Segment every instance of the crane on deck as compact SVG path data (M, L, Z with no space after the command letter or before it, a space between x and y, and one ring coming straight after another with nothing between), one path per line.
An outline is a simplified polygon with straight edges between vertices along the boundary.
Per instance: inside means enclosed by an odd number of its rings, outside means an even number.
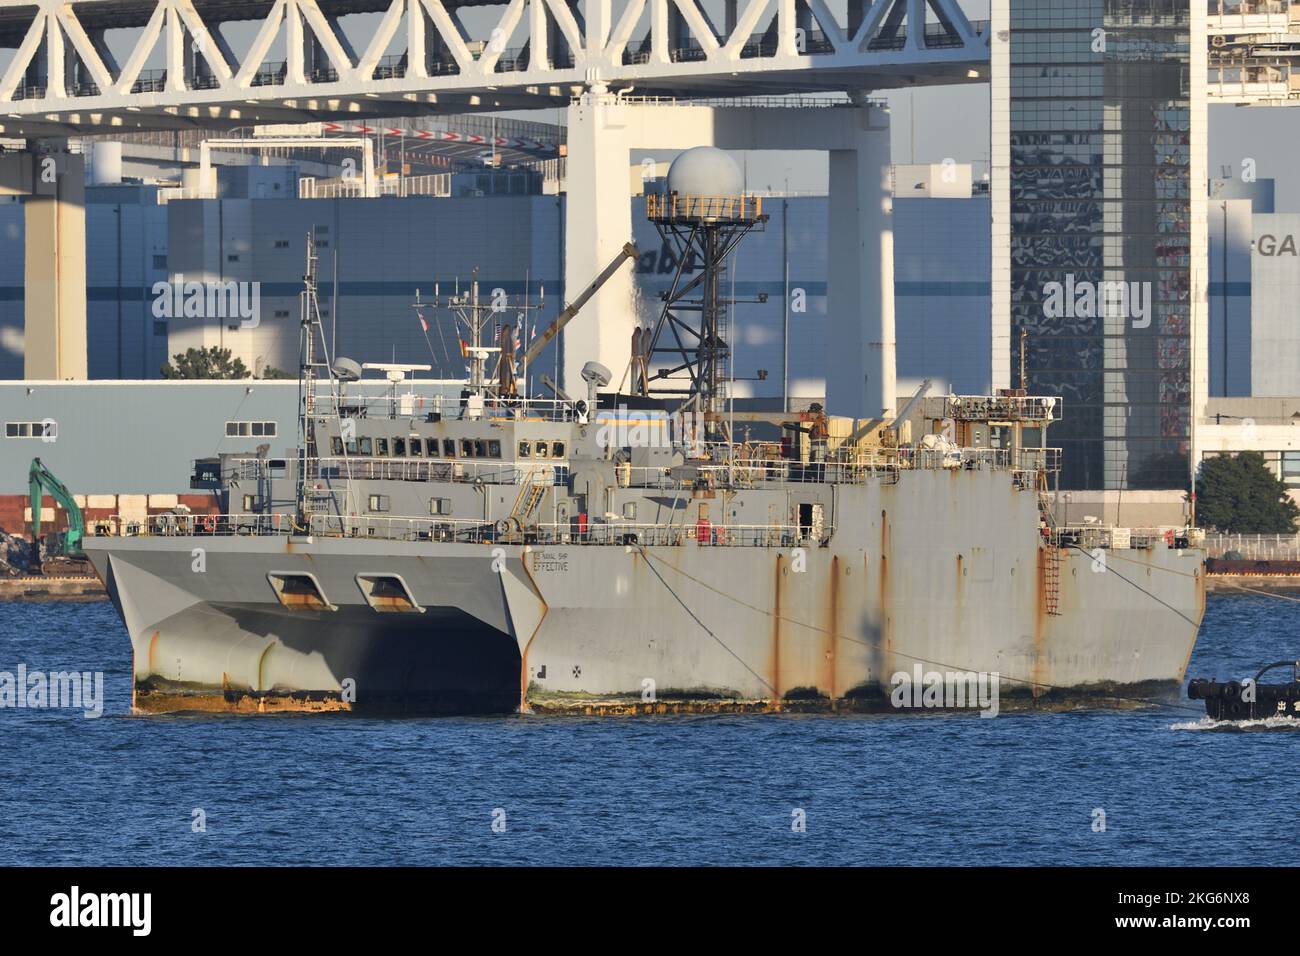
M634 243L628 241L615 257L582 293L556 317L554 321L531 343L523 355L522 362L525 367L536 360L543 350L580 311L587 302L618 270L626 261L638 259L640 254ZM517 392L513 370L509 369L504 351L499 372L499 392L504 395L514 396Z

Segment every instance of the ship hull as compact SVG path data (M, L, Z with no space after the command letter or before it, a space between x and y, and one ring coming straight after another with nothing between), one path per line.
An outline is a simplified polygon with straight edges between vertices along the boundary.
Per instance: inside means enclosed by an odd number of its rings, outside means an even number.
M1039 702L1172 694L1182 681L1204 608L1203 552L1165 545L1097 551L1044 546L1034 492L1016 488L1004 472L933 471L839 489L839 524L827 545L786 548L689 543L680 546L465 544L328 537L172 536L87 539L86 547L131 635L140 709L343 709L421 712L499 712L520 709L632 710L887 707L894 674L973 672L999 675L1001 697ZM400 580L410 599L405 610L374 607L358 577ZM308 577L319 590L316 607L285 606L272 581Z

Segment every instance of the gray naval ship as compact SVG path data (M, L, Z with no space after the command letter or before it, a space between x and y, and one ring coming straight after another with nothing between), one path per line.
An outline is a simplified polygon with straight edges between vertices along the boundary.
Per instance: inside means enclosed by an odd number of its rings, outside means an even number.
M195 462L193 485L213 493L214 514L176 513L87 538L84 545L131 636L138 710L335 710L420 712L574 711L588 713L887 708L893 675L919 672L998 674L1004 706L1122 700L1177 692L1204 609L1203 551L1195 528L1062 527L1054 519L1052 484L1060 462L1047 433L1064 412L1059 400L1008 390L993 396L929 396L924 386L897 415L865 421L832 417L816 405L794 414L739 413L729 401L725 264L740 237L765 221L756 196L700 197L672 189L648 199L648 213L680 258L696 253L704 266L692 281L679 269L658 324L636 337L627 393L610 391L611 371L588 362L583 395L569 395L548 379L546 398L521 394L516 330L479 304L476 285L445 304L464 326L468 378L440 398L416 395L411 377L429 366L361 366L323 352L310 241L302 324L298 447L279 457L266 447ZM637 250L630 245L522 355L527 362Z

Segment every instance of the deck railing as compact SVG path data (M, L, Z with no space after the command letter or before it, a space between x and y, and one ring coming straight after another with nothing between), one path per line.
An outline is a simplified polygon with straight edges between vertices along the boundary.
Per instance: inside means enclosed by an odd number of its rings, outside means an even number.
M1054 473L1060 466L1060 448L1034 449L927 448L907 447L898 449L875 449L849 454L837 453L824 460L805 461L775 458L747 458L730 461L690 460L680 467L615 465L616 482L622 487L670 490L729 487L748 488L794 484L864 484L880 480L896 482L900 472L912 470L1009 470L1017 473L1017 484L1031 488L1038 472ZM553 472L548 484L565 485L571 469L567 460L525 459L485 461L481 460L409 457L347 456L309 460L307 480L385 480L435 482L460 482L511 485L536 481L536 469L545 468ZM229 473L222 477L245 481L285 478L292 459L247 457L228 459Z
M519 528L503 518L493 521L435 516L391 516L315 514L303 526L289 513L260 514L236 513L228 514L157 515L142 519L115 517L94 521L90 536L165 537L246 537L287 536L485 544L671 546L695 545L713 547L771 547L820 546L829 542L834 531L830 526L790 525L716 525L707 521L667 524L655 524L618 520L572 520Z
M1203 530L1169 526L1143 527L1115 527L1096 525L1071 525L1057 527L1047 532L1049 541L1059 547L1078 548L1088 551L1096 549L1200 548L1204 546L1205 534Z

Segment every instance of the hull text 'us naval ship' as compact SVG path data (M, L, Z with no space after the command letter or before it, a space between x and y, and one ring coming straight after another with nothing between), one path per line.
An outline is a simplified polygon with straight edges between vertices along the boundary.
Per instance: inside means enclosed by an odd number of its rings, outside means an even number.
M299 438L295 452L278 458L267 448L196 462L194 486L213 490L214 514L169 514L137 527L101 528L83 542L134 643L136 706L142 710L635 711L888 708L893 674L999 674L1003 703L1172 695L1183 677L1204 607L1203 557L1196 530L1059 526L1053 519L1051 484L1060 462L1046 439L1061 403L1010 389L992 397L927 397L924 388L896 415L866 421L829 417L817 405L797 414L738 413L731 402L725 263L747 231L762 225L761 200L735 188L690 189L691 164L717 160L692 150L675 163L666 194L647 196L647 212L668 244L702 264L694 279L676 274L657 324L635 335L625 390L608 393L610 370L588 362L585 395L569 396L544 375L549 397L527 396L527 364L609 276L637 254L631 245L524 351L518 375L516 333L471 290L444 303L463 330L469 378L439 395L415 394L408 376L429 366L380 366L377 381L350 360L323 355L311 246L303 306Z

